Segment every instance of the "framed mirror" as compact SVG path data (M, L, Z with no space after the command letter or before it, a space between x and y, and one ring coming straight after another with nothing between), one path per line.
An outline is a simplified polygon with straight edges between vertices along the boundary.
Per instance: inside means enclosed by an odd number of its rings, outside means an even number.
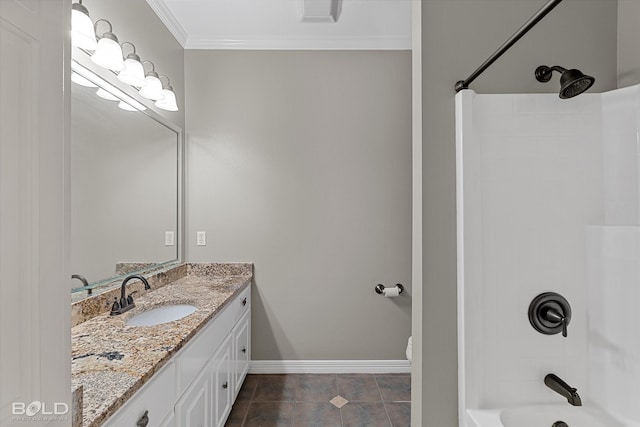
M81 280L72 280L72 301L115 287L126 275L163 267L180 259L180 218L181 130L128 94L107 79L74 60L72 64L71 105L71 195L71 273L86 278L87 286Z

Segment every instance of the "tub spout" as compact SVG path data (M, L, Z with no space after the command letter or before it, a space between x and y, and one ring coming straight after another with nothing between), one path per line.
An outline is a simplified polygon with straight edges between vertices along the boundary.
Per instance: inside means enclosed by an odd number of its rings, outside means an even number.
M577 389L570 386L560 378L554 374L547 374L544 379L544 384L554 391L562 396L567 399L568 403L574 406L582 406L581 398L577 392Z

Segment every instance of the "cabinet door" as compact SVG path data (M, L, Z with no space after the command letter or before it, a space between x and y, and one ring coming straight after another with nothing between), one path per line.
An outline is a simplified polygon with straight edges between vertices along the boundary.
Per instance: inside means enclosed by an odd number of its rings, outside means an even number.
M177 393L180 397L186 389L209 362L224 340L231 332L234 322L234 311L229 308L225 308L218 314L200 331L196 335L177 355L176 360L178 373L177 386Z
M232 403L232 394L233 386L232 381L233 377L231 372L232 368L232 335L230 334L225 340L212 360L213 368L212 382L213 386L213 394L215 403L214 420L214 426L219 427L223 427L231 409Z
M209 427L211 424L212 405L211 394L211 365L207 364L202 370L175 406L175 427Z
M135 393L131 399L110 418L105 422L104 427L136 427L138 421L146 411L149 421L148 427L157 427L161 426L161 422L167 417L168 412L173 412L172 408L176 398L175 391L175 367L174 363L170 361L157 373L139 390Z
M234 368L233 366L234 384L234 398L238 393L249 368L250 352L250 312L247 312L238 323L233 330L234 343L233 356Z
M161 421L160 427L175 427L174 414L173 409L162 422Z

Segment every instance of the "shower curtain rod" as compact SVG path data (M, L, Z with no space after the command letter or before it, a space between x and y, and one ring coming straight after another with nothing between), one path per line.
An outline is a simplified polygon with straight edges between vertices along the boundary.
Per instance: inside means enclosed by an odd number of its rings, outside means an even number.
M533 16L500 47L475 71L465 80L458 81L455 85L456 93L464 89L468 89L469 84L475 80L480 75L491 65L523 36L550 12L554 8L563 0L550 0Z

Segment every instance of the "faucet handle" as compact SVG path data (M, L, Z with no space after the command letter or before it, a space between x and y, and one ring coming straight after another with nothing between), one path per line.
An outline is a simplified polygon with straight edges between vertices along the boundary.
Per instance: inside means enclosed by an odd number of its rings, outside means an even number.
M567 338L567 319L563 311L561 306L555 307L557 304L550 303L547 305L554 305L547 310L543 312L543 318L550 322L559 323L561 327L562 336ZM543 309L545 308L543 305Z
M132 291L127 298L127 303L128 305L132 305L134 304L133 295L137 293L137 291Z
M110 315L118 314L119 311L121 307L119 303L118 302L117 298L114 298L114 301L112 305L111 311Z

